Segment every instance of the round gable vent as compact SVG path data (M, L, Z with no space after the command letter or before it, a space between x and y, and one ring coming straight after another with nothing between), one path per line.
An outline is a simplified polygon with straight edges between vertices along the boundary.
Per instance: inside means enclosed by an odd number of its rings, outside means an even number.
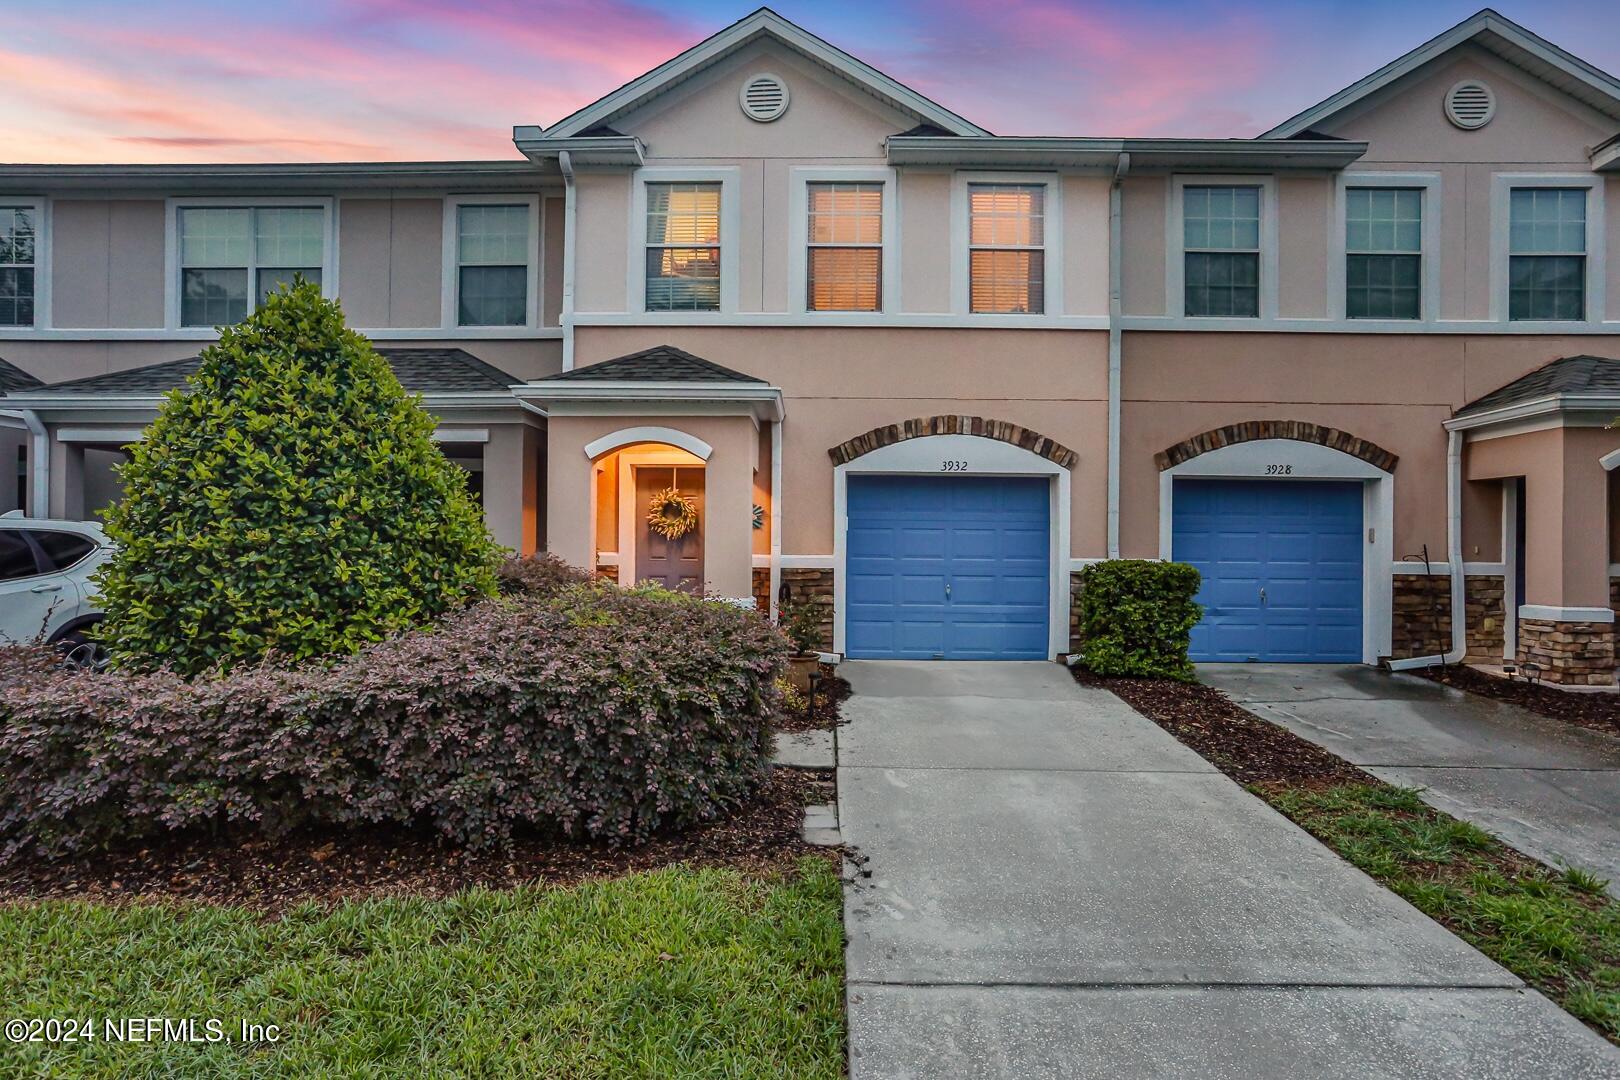
M1490 121L1494 113L1495 104L1494 95L1488 86L1481 82L1469 80L1457 83L1447 93L1445 99L1445 113L1450 122L1459 128L1467 130L1479 129Z
M743 86L740 93L740 102L743 112L755 121L768 122L778 119L787 110L789 99L788 89L781 77L770 73L762 73L751 78Z

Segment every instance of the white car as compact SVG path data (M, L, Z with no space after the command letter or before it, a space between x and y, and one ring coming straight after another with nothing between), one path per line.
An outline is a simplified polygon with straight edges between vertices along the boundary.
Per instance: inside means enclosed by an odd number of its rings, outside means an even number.
M110 541L97 523L24 517L21 510L0 514L0 641L25 642L40 640L59 645L70 653L97 652L85 632L102 617L91 575L112 553Z

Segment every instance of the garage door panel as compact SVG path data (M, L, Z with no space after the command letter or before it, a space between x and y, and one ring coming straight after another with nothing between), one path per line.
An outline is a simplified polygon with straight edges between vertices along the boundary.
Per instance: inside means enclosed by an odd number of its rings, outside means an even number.
M1354 661L1361 659L1363 546L1361 485L1355 482L1218 480L1175 480L1172 522L1172 557L1196 565L1204 579L1198 599L1206 608L1204 620L1193 630L1191 654L1195 660Z
M1048 521L1049 481L1043 478L892 476L850 476L846 502L848 516L845 650L854 657L997 659L1046 658L1048 650L1049 534Z

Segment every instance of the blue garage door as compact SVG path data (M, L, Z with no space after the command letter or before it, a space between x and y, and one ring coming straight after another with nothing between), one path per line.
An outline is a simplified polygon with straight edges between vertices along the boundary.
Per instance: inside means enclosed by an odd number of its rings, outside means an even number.
M1204 578L1198 601L1206 607L1204 619L1192 632L1191 658L1202 661L1355 662L1362 660L1362 486L1358 483L1310 481L1175 480L1172 557L1198 567Z
M1047 659L1048 642L1048 480L1037 478L894 476L851 476L847 487L846 654L858 658L957 659Z

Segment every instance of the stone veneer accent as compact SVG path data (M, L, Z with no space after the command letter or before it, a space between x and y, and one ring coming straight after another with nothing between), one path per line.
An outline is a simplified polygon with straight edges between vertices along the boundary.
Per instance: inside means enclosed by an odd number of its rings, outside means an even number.
M877 449L914 438L951 434L971 435L1005 442L1023 448L1066 468L1073 468L1079 459L1076 452L1045 436L1010 422L974 416L938 415L875 428L829 449L834 465L842 465Z
M1396 574L1393 581L1392 628L1392 658L1440 655L1451 648L1451 604L1449 575ZM1505 603L1504 580L1500 575L1470 575L1465 578L1465 627L1467 648L1464 663L1500 664L1503 655L1505 627Z
M1256 420L1229 425L1200 434L1176 444L1155 455L1155 461L1161 472L1207 452L1227 446L1250 441L1269 439L1286 439L1315 443L1338 450L1365 461L1386 472L1393 471L1399 460L1397 455L1377 445L1339 430L1307 422L1287 420Z
M1398 574L1393 577L1391 657L1396 659L1441 654L1450 648L1451 622L1450 577L1443 574Z
M1568 622L1520 618L1519 624L1518 658L1521 663L1531 662L1539 665L1543 682L1568 686L1614 686L1616 665L1614 625L1609 623Z
M1082 580L1080 571L1072 571L1070 575L1070 586L1069 591L1070 599L1068 623L1069 627L1069 654L1078 654L1081 650L1081 616L1080 599L1082 591Z
M768 612L770 608L770 572L768 567L753 567L751 581L751 591L757 611Z
M597 576L610 581L617 582L619 569L617 565L607 564L599 564L596 569Z
M795 601L807 599L821 608L822 651L831 651L833 647L834 571L830 568L782 568L781 580L788 588L790 597Z

